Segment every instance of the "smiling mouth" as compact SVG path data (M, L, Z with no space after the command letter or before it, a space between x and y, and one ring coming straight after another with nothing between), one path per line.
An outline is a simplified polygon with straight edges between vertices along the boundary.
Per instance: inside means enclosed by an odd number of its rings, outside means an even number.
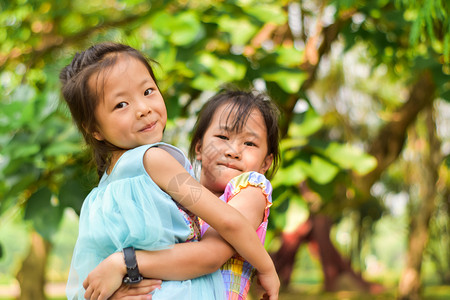
M239 168L231 164L227 163L219 163L219 165L232 169L239 171L241 171Z
M141 128L140 132L144 132L152 130L156 125L157 122L155 122L157 121L153 122L147 125L142 129Z

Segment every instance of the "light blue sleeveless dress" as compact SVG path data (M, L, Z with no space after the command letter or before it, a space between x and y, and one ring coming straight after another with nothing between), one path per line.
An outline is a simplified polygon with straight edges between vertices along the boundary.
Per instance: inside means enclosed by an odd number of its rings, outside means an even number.
M82 206L79 223L79 234L74 251L66 291L67 299L84 299L85 290L82 285L85 278L99 263L113 253L120 251L126 247L132 246L136 249L147 250L158 250L170 248L173 244L189 241L195 242L199 237L193 232L192 223L194 217L191 213L180 210L176 202L153 181L144 168L143 159L145 152L151 147L156 147L164 149L180 162L191 175L192 167L182 151L175 147L164 143L158 143L150 145L144 145L128 151L122 155L109 175L105 173L99 183L98 187L94 188L86 198ZM163 281L161 289L154 291L152 299L156 300L185 299L226 299L223 280L219 270L213 273L190 280L182 281Z

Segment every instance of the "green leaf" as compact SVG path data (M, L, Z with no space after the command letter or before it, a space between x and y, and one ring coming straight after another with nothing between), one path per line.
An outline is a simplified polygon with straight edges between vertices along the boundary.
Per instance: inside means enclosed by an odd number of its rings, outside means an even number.
M300 124L292 123L289 129L289 134L294 137L306 137L310 136L315 133L322 128L323 124L323 118L315 112L317 111L310 108L303 114L301 119Z
M307 184L309 188L313 191L318 194L318 195L324 203L326 203L330 201L336 194L335 187L335 183L332 181L326 184L321 184L311 178L310 177L308 181L307 179Z
M450 155L448 155L443 159L445 160L443 160L446 167L450 169Z
M308 78L308 74L297 69L278 68L276 69L268 70L263 73L263 78L268 81L272 81L277 83L284 91L290 94L297 93L300 89L300 88L304 81Z
M124 2L129 5L132 6L139 4L143 2L145 2L145 0L121 0L118 2Z
M422 25L423 21L423 17L422 13L419 13L417 17L413 22L413 26L412 26L410 34L409 41L412 46L415 46L419 38L420 32Z
M20 120L22 124L29 124L36 120L36 114L35 110L34 101L31 101L22 106L22 109L21 116Z
M305 172L303 171L302 166L302 161L298 161L293 164L292 164L287 167L280 169L279 169L274 178L272 181L272 186L276 187L280 185L296 185L305 180L307 176Z
M244 11L253 16L259 20L265 23L274 23L278 25L286 24L287 20L287 16L283 9L281 5L275 5L258 3L257 5L243 7Z
M53 235L57 232L60 221L62 217L63 210L58 206L52 204L52 192L46 187L42 187L30 196L25 207L25 211L24 220L31 220L36 231L46 240L50 241Z
M180 114L181 108L182 108L179 101L179 95L172 95L168 97L165 97L166 106L168 118L171 120L174 120L176 116Z
M38 178L39 173L38 175L35 169L30 168L26 169L23 168L15 172L13 176L8 177L7 182L9 186L9 189L4 196L4 199L15 198L28 188L34 183L35 183ZM5 172L6 176L8 174Z
M157 62L161 65L164 73L167 73L171 71L175 66L177 62L176 57L177 52L176 48L172 47L168 47L167 46L166 51L162 51L158 52L158 54L155 58Z
M348 144L344 144L344 145L336 143L330 143L325 151L326 155L340 166L343 168L348 169L352 168L354 163L353 161L355 157L359 156L362 152L361 150Z
M164 35L169 35L171 34L171 30L169 26L169 24L173 23L174 21L174 17L167 12L165 11L161 11L153 15L153 17L151 21L151 25L153 29Z
M286 213L289 207L290 198L292 194L290 189L283 188L281 194L277 192L280 189L274 189L273 198L273 204L271 208L271 213L269 217L270 218L270 222L274 228L284 228L286 221Z
M440 95L440 97L444 100L448 102L450 102L450 90L447 90L443 92Z
M208 52L202 52L198 57L196 60L201 65L207 69L210 69L214 67L214 65L218 64L218 58L214 55Z
M151 22L152 28L162 35L168 37L168 40L173 44L179 46L185 46L190 44L204 35L204 31L196 13L191 11L183 12L176 15L172 15L164 11L165 12L159 12L154 15Z
M174 17L172 23L167 24L172 31L172 33L170 36L170 40L174 45L182 46L190 44L203 35L202 27L197 15L193 11L189 11L180 14Z
M59 198L60 206L64 208L65 207L69 207L73 208L78 215L80 214L82 204L89 191L87 185L82 181L80 177L72 178L68 180L60 187Z
M199 90L208 90L213 91L217 89L217 88L223 83L214 77L204 74L200 74L191 82L191 86Z
M83 29L84 23L83 16L80 14L76 12L72 12L67 14L68 15L63 18L62 17L62 22L60 24L60 31L62 28L62 32L67 35L74 34L82 29Z
M328 161L318 156L314 155L311 158L311 163L309 164L303 161L300 163L303 170L308 174L311 179L320 184L326 184L332 181L339 172L339 168L332 164Z
M444 38L444 48L443 52L444 56L444 61L447 65L448 64L450 63L450 34L446 34ZM450 28L450 24L449 22L449 26Z
M277 64L288 67L294 67L299 65L302 60L303 55L303 51L301 51L292 46L290 47L281 47L276 50L276 54L277 54L276 60Z
M25 145L18 144L17 146L16 144L15 151L13 152L11 152L11 158L13 159L29 157L34 155L40 151L41 149L40 145L36 144L31 144L27 146Z
M244 78L246 71L246 65L240 64L235 61L231 60L220 59L212 66L211 70L212 74L219 78L225 82L238 81Z
M282 151L295 148L299 148L304 146L307 145L308 141L306 138L294 138L290 139L288 138L284 138L280 143L280 148ZM292 127L293 127L293 125L289 126Z
M244 45L257 33L258 27L252 24L249 20L245 18L235 19L232 18L228 15L224 15L219 18L218 23L220 30L229 33L231 37L231 44L236 45Z
M377 162L376 158L368 154L364 153L360 157L356 158L352 169L357 173L360 175L364 175L370 172L375 169L377 165Z
M377 163L376 159L372 156L364 152L358 148L348 144L343 144L331 143L324 152L329 158L340 166L345 169L351 169L360 175L364 175L371 171L376 167Z
M67 155L77 153L80 151L81 147L79 143L73 143L69 141L61 141L50 144L44 151L45 156L52 156Z

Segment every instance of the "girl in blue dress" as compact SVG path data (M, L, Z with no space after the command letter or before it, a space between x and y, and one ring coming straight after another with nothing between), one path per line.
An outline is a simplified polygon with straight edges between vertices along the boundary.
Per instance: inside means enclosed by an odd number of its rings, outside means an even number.
M240 211L254 227L263 245L264 244L272 198L272 186L264 174L270 179L276 171L279 160L279 142L278 111L274 104L263 94L255 92L235 91L230 90L221 92L210 99L201 110L194 130L189 153L191 159L201 164L200 182L222 200ZM213 272L220 268L228 300L243 300L247 298L252 279L255 273L252 265L242 257L207 224L201 221L202 237L201 242L177 244L171 249L159 251L138 251L137 258L143 275L151 278L176 279L190 278ZM94 269L85 281L85 287L91 286L95 289L103 289L115 279L110 275L119 273L124 276L122 258L116 254L112 254ZM121 299L132 295L134 299L145 299L146 294L155 287L146 283L142 283L130 288L124 285L110 299Z
M76 55L70 64L61 71L62 93L70 109L72 116L85 140L92 150L101 180L84 201L80 216L79 236L75 247L66 291L68 299L107 299L112 295L98 289L83 288L83 281L96 266L111 254L127 249L122 268L138 272L138 265L130 263L129 249L156 250L171 248L174 244L197 240L199 236L195 214L208 223L263 275L260 279L268 294L276 299L279 287L279 281L272 262L251 225L238 211L221 201L192 177L190 165L181 151L174 147L161 142L167 118L167 112L163 98L159 91L151 66L140 52L128 46L114 43L102 43L93 46L85 51ZM163 281L160 288L152 295L154 299L225 299L220 271L190 280Z

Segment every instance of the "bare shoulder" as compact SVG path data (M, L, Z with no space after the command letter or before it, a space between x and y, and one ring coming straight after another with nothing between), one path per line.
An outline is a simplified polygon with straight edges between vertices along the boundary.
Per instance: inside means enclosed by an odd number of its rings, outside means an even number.
M257 210L263 210L266 205L266 197L263 192L262 189L254 186L248 186L242 189L229 200L228 203L236 208L239 207L245 207Z
M166 160L169 159L169 160L174 158L166 151L165 150L158 147L150 147L146 152L144 156L144 163L148 163L152 164L163 163L165 159Z
M265 201L266 196L264 195L263 190L259 187L258 187L250 185L240 190L234 197L234 198L239 197L244 197L247 199L252 199L258 201Z
M144 156L144 166L147 172L153 179L156 183L154 176L162 177L175 173L186 172L183 166L169 153L165 150L157 147L152 147L147 150Z

